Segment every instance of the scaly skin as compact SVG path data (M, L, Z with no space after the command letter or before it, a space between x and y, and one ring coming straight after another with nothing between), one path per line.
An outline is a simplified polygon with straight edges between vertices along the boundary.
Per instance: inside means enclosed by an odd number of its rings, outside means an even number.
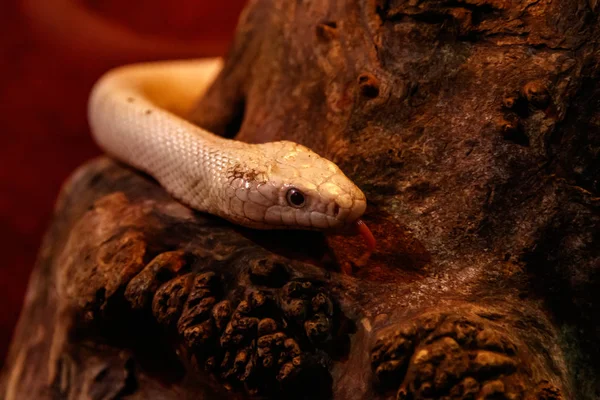
M168 192L190 207L222 217L242 226L260 229L309 229L326 230L346 227L357 221L366 209L366 199L361 190L348 179L336 165L301 145L286 141L257 144L250 144L219 137L196 126L181 117L187 113L221 68L221 61L217 59L189 61L174 61L126 66L107 73L96 85L91 94L89 106L89 118L92 131L97 143L106 151L118 159L155 177ZM291 188L303 193L304 204L299 207L291 204L288 196Z

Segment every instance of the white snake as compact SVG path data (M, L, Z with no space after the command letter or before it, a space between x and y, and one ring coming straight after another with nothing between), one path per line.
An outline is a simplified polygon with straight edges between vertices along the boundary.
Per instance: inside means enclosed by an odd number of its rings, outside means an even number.
M139 64L122 67L109 72L99 80L92 91L89 103L89 122L96 141L107 152L118 159L153 176L173 196L194 209L216 215L243 226L261 229L302 229L325 230L339 229L358 223L360 227L366 229L359 219L366 209L366 196L336 165L301 145L287 141L258 144L250 144L217 136L183 119L220 70L222 62L218 59L174 61Z

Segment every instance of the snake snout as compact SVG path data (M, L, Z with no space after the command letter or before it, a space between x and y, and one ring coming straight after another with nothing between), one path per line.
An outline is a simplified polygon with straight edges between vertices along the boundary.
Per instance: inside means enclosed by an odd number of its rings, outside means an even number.
M366 200L361 199L357 199L354 203L347 218L347 223L352 223L359 219L364 213L366 210Z

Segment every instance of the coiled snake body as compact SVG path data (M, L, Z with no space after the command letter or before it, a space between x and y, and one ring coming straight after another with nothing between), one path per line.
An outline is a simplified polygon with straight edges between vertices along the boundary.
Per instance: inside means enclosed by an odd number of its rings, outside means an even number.
M257 144L250 144L217 136L185 120L184 117L222 67L219 59L190 61L173 61L126 66L111 71L101 78L92 91L89 103L89 121L94 138L105 151L124 162L150 174L173 196L192 208L219 216L240 225L261 229L311 229L320 230L339 229L356 223L366 209L366 199L361 190L334 164L301 145L286 141Z

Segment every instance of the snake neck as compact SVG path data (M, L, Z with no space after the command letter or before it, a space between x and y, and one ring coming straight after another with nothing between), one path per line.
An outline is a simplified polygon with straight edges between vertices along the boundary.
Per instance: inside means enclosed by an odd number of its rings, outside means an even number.
M248 179L239 179L241 171L249 168L241 156L247 153L249 145L221 138L203 136L191 138L185 152L174 153L171 161L165 160L166 167L164 176L155 176L161 183L169 181L169 190L174 197L194 209L223 217L237 223L241 222L232 217L232 209L234 205L231 200L240 188L249 187L251 183ZM180 174L179 179L173 179L174 174Z

